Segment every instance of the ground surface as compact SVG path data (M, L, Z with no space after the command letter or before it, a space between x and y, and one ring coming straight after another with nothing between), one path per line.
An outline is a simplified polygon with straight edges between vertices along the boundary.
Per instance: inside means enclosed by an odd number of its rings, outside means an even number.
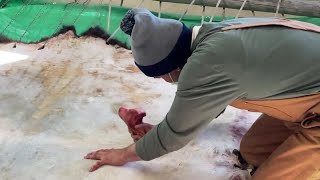
M126 105L132 107L143 107L147 112L146 122L155 124L161 121L167 112L173 99L176 87L159 79L148 78L141 74L133 64L133 60L129 51L123 49L105 45L103 40L91 38L73 38L72 32L55 38L51 39L43 50L37 50L41 45L27 45L17 44L17 48L13 48L13 43L0 45L0 176L2 180L27 180L31 179L48 180L100 179L121 180L161 180L190 179L213 180L246 179L246 172L234 168L235 158L231 155L231 151L239 146L239 141L258 114L250 113L229 107L225 113L213 122L194 140L185 147L178 151L149 162L142 162L130 163L122 167L105 166L93 173L89 173L88 169L95 162L83 159L84 155L91 151L103 148L119 148L129 145L132 141L126 126L116 113L120 105Z

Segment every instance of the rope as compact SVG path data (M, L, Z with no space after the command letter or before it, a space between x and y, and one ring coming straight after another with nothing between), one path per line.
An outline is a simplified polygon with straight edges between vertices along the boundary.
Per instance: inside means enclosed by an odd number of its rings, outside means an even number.
M248 0L244 0L244 1L240 9L239 10L239 11L235 18L236 20L238 18L245 5L247 1Z
M162 1L159 1L159 8L158 17L161 18L162 5Z
M120 25L114 32L114 34L113 32L109 38L108 38L106 42L109 43L109 42L116 34L120 29ZM138 4L139 5L134 8L139 8L144 2L146 0L140 0L142 1Z
M219 0L217 3L212 16L211 17L209 23L212 23L213 20L215 15L216 15L218 9L221 2L221 0Z
M276 14L275 12L275 17L277 17L280 7L280 5L282 1L283 0L279 0L277 5Z
M78 20L80 16L83 12L88 6L87 6L90 2L92 0L87 0L82 4L84 5L80 12L76 17L72 24L75 24L77 20Z
M110 19L111 15L111 1L113 0L109 0L108 9L108 13L107 26L107 33L109 31L110 25L110 21L111 17Z
M124 0L121 0L120 5L122 8Z
M32 26L35 21L36 23L36 20L40 18L43 13L47 11L45 10L47 10L49 6L48 5L47 7L48 3L45 3L41 9L39 11L33 20L27 27L22 35L19 39L20 42L22 39L28 31L31 26ZM16 44L13 46L16 47ZM44 11L42 10L45 9Z
M6 29L7 31L7 29L16 19L23 11L26 6L30 4L32 0L29 0L25 5L25 2L23 6L21 6L21 7L18 12L17 12L13 18L2 31L0 34L3 34Z
M181 21L188 11L190 7L194 4L196 0L192 0L192 1L188 6L185 11L181 16L179 19L179 21Z
M205 10L205 6L201 6L203 7L202 9L202 13L201 26L204 22Z
M70 10L65 13L62 19L59 23L54 32L57 32L59 28L60 28L64 21L71 11L73 7L77 4L79 3L69 3L66 5L66 10L67 8L67 6L70 4L72 5L70 9L69 7ZM50 40L48 39L47 39L42 46L37 49L39 50L44 49L44 48L48 42Z
M0 7L0 9L4 7L9 1L10 0L6 0Z

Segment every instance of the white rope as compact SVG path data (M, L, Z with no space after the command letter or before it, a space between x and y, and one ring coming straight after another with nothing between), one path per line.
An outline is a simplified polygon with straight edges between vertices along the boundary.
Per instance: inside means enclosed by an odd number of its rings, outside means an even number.
M161 18L162 5L162 1L159 1L159 8L158 17Z
M274 16L277 17L278 13L279 13L280 5L282 1L283 0L279 0L277 6L276 12Z
M190 7L194 4L196 0L192 0L192 1L188 6L185 11L181 16L179 19L179 21L181 21L188 11Z
M114 34L113 32L109 38L108 38L106 42L109 43L109 42L116 34L120 29L120 25L114 32ZM134 8L139 8L144 2L146 0L140 0L142 1L138 4L139 5Z
M209 23L211 23L213 21L214 17L217 12L218 9L221 2L221 0L219 0L217 3L212 16L211 17Z
M245 5L247 1L248 0L244 0L244 1L240 9L239 10L239 11L235 18L237 19L239 16Z
M202 13L201 26L204 22L205 10L205 6L204 5L202 9Z
M108 13L107 26L107 33L109 31L110 25L110 21L111 17L110 19L111 15L111 1L113 0L109 0L108 9Z

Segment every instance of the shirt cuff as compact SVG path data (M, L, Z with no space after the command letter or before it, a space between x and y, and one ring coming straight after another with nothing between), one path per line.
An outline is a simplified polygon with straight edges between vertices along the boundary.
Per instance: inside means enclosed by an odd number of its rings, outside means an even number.
M144 160L147 161L157 158L163 155L168 153L168 152L164 146L161 143L158 133L158 129L160 125L164 123L162 122L147 133L146 135L136 142L136 152L139 157Z

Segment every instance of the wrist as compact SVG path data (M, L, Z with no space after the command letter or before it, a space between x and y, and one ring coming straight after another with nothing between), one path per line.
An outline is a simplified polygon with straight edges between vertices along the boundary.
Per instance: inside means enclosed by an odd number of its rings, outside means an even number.
M128 161L126 162L138 161L143 160L137 155L136 150L136 144L134 143L129 146L125 148L125 156L124 158Z

